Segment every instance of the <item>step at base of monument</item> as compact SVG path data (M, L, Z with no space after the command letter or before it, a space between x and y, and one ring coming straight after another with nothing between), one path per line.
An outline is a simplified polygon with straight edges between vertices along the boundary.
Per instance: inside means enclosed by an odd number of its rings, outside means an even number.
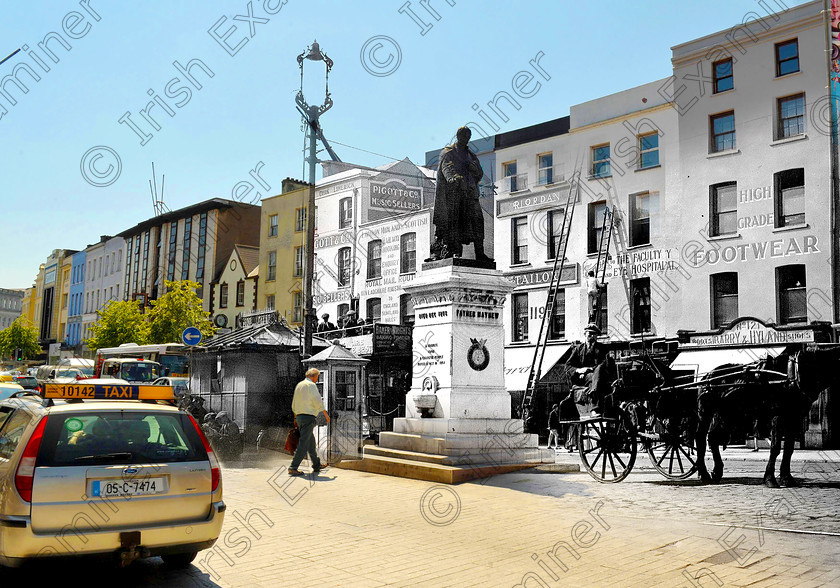
M493 464L462 466L452 466L422 461L375 455L367 455L361 460L351 460L343 461L335 466L341 469L359 471L446 484L456 484L468 481L531 468L537 465L532 463L508 464Z
M537 449L539 437L535 434L520 433L516 434L447 433L433 434L382 432L379 438L379 446L389 448L424 453L446 455L473 455L496 450L513 451Z
M374 456L404 459L450 466L471 466L493 464L503 465L508 464L555 464L555 455L553 450L539 449L495 449L464 455L454 455L434 454L376 446L365 446L364 451L364 456Z
M396 418L393 424L393 432L398 433L431 434L431 435L448 433L485 434L522 434L524 430L524 423L521 419L459 418Z

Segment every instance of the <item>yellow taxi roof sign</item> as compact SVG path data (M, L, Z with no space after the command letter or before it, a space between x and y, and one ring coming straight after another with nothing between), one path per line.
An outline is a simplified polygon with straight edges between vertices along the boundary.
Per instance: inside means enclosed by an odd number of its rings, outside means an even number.
M44 387L43 398L62 399L117 400L176 400L173 386L155 385L117 384L86 384L82 383L70 384L47 383Z

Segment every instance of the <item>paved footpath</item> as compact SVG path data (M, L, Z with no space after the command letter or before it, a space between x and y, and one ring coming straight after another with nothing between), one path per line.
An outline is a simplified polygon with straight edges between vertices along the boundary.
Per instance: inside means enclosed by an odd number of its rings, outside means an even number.
M717 586L784 587L840 586L840 472L836 463L804 471L804 488L771 491L760 485L760 473L740 473L733 463L726 463L729 474L719 486L701 486L696 481L670 482L641 467L620 484L600 485L586 474L543 474L531 470L454 486L450 486L331 468L314 477L288 478L288 459L274 454L272 462L249 468L224 468L223 480L228 507L223 534L215 548L201 553L189 570L173 572L154 558L120 570L73 566L62 571L62 577L91 578L123 586L264 586L431 587L448 586L557 587L713 587ZM0 572L0 579L38 582L48 570L40 568L24 572ZM799 463L793 472L803 474Z

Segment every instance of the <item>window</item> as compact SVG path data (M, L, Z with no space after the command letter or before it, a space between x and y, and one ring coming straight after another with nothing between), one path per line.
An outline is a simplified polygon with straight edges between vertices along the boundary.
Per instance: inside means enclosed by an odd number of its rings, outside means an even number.
M551 153L538 155L538 181L539 185L546 185L554 183L553 164L553 154Z
M528 262L528 246L527 223L527 217L517 217L512 220L512 264L522 264Z
M721 328L728 325L738 317L738 274L735 272L728 272L724 273L714 274L710 275L712 295L712 328Z
M561 252L562 246L562 239L563 223L565 215L563 209L548 211L547 216L548 246L548 259L554 260Z
M356 402L356 389L355 372L343 370L336 370L335 375L336 380L335 384L336 402L336 409L348 411L355 410Z
M352 225L352 197L341 198L339 205L339 228L346 228Z
M779 324L807 322L806 286L805 265L790 265L777 267L777 281Z
M598 146L591 147L592 157L592 176L595 178L602 178L611 176L610 159L610 145L608 144Z
M296 211L296 217L295 232L302 232L306 230L307 221L306 212L306 208L297 208Z
M601 244L601 239L604 228L606 215L606 202L603 201L589 204L588 215L588 253L591 254L597 253Z
M268 258L268 264L267 281L274 281L276 278L276 251L270 251Z
M270 215L269 220L269 225L268 236L273 237L278 235L278 215Z
M630 195L630 213L631 219L630 236L630 246L644 245L650 243L650 210L649 205L650 197L649 193Z
M779 172L774 175L774 180L776 196L776 226L781 227L805 223L805 184L803 167Z
M0 458L11 459L19 443L26 428L30 422L30 416L26 410L20 409L14 412L11 416L4 419L2 434L0 434Z
M737 185L734 181L730 183L720 184L711 186L711 236L717 236L737 233Z
M400 297L400 325L413 326L415 321L414 305L413 300L409 294L402 294Z
M640 161L639 165L641 169L655 167L660 164L659 155L659 136L657 132L638 136L639 144Z
M271 294L273 295L267 295L266 298L266 308L270 310L274 310L275 308L275 295Z
M236 306L240 307L244 306L245 286L245 282L241 280L237 282L236 297Z
M296 290L293 294L293 323L303 323L303 299L302 292Z
M377 323L381 321L381 298L371 298L367 300L366 307L366 319L368 323Z
M337 305L337 319L336 324L340 324L341 319L343 319L349 310L349 304L345 303L342 303Z
M220 285L219 308L227 308L228 304L228 284L224 283Z
M518 293L513 295L513 303L512 340L515 342L528 341L528 293Z
M777 139L781 139L798 135L805 134L805 101L804 94L797 94L797 95L779 98L777 110L778 114L777 129Z
M351 267L350 247L344 247L339 249L338 254L338 278L337 276L338 285L342 287L350 285Z
M293 277L300 277L303 275L304 259L304 246L296 247L295 246Z
M375 279L381 277L381 266L382 244L382 240L374 240L369 242L367 250L368 254L367 271L367 279Z
M520 188L517 181L517 165L515 160L511 162L503 163L503 175L505 179L505 186L508 192L517 192Z
M632 306L631 311L632 333L637 334L651 332L651 311L650 288L650 278L640 278L630 281ZM603 309L601 314L604 314Z
M776 76L779 77L800 71L799 70L798 43L798 39L793 39L775 45L776 63Z
M199 223L198 246L198 251L196 265L196 271L195 278L197 282L202 283L204 278L205 257L206 251L207 223L207 213L201 213Z
M181 274L181 280L187 280L189 276L190 247L191 241L191 236L192 218L190 217L185 219L183 242L183 250Z
M401 235L400 240L400 274L416 272L416 233L412 232Z
M735 149L735 133L734 112L729 112L716 115L710 117L711 127L711 153Z
M549 340L559 340L565 338L565 289L557 289L554 308L549 325L549 331L548 336Z
M730 58L713 63L713 93L718 93L733 89L734 83L732 64L732 59Z

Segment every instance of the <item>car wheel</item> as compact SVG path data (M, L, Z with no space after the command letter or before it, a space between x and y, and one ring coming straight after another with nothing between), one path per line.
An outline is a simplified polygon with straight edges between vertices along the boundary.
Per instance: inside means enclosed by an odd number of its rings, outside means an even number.
M171 567L178 568L186 567L190 565L192 561L196 558L198 552L188 552L186 553L170 554L161 556L165 564Z

